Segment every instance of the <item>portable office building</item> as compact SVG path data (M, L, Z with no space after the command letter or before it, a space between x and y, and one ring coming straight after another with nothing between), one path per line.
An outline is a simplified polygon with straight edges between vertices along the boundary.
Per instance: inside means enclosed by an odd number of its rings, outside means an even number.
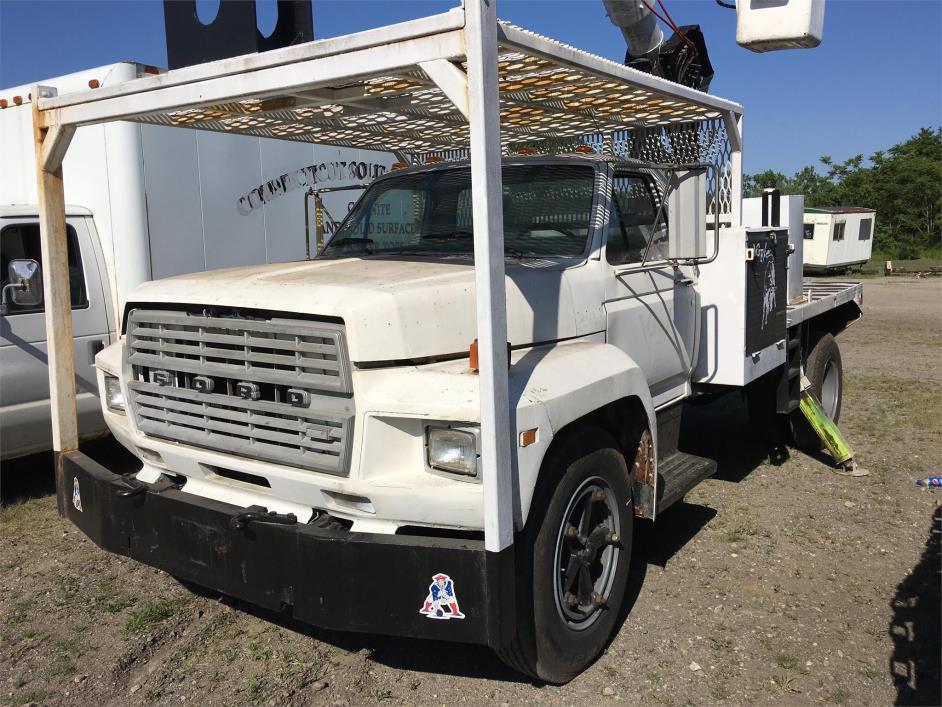
M859 267L869 261L871 255L876 212L872 209L856 207L807 207L804 211L804 270L810 272L844 271Z

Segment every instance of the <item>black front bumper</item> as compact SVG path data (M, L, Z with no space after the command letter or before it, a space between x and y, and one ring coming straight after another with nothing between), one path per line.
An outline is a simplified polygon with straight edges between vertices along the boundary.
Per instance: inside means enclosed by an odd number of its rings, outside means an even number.
M169 488L154 486L131 498L116 495L128 487L128 482L78 451L61 455L58 479L59 509L99 547L160 569L176 577L271 610L286 611L296 619L318 627L484 644L497 648L506 644L513 634L512 547L500 553L486 552L482 541L359 533L319 528L306 524L280 525L254 522L239 530L230 528L230 519L244 509ZM436 619L420 614L435 574L450 576L462 618Z

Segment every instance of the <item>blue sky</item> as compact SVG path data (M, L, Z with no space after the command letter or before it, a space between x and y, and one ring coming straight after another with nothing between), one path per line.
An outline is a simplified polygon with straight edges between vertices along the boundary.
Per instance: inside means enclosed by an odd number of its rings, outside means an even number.
M817 48L756 55L735 45L735 12L722 9L711 0L667 0L667 5L678 24L701 24L716 72L710 91L745 105L746 148L745 167L750 173L769 168L789 174L827 154L838 160L883 149L909 137L921 127L936 127L942 123L942 0L828 0L823 44ZM0 86L8 87L126 59L166 66L162 4L158 1L104 2L33 0L0 0ZM619 61L624 57L624 45L619 32L606 18L601 0L498 0L498 13L503 19ZM447 10L459 0L313 0L315 37L328 37ZM259 1L260 27L269 29L274 23L274 0ZM200 10L212 12L212 0L199 0Z

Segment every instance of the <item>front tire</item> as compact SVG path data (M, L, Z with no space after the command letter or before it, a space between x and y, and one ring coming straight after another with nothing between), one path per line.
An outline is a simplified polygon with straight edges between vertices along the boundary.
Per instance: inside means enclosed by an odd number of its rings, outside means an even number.
M634 512L629 472L622 452L613 438L598 428L581 428L561 439L547 458L525 530L518 539L517 568L518 618L517 637L498 655L514 669L550 683L565 683L580 673L599 656L607 644L619 618L630 566Z

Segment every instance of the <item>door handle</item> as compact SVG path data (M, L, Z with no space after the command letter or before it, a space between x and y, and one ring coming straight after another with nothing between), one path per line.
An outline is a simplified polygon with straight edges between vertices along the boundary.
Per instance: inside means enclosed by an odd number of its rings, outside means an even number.
M695 280L692 278L682 278L684 279L676 280L677 284L680 284L686 286L690 286L694 284Z
M88 343L88 348L89 364L94 365L95 356L105 348L105 344L104 340L94 340L89 342Z

